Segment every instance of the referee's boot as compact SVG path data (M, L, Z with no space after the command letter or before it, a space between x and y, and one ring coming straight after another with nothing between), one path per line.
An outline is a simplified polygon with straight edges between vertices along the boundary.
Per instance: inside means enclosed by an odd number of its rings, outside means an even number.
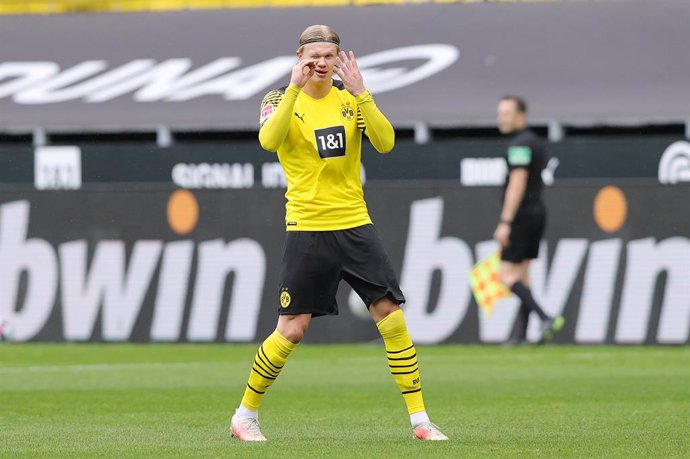
M539 343L546 343L551 341L555 335L557 333L561 330L565 322L564 316L559 316L547 318L543 323L541 328L542 334L542 338Z

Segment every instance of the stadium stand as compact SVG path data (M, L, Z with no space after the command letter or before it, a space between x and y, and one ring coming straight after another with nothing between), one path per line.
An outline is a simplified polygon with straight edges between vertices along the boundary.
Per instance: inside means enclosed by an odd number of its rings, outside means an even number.
M382 5L418 4L423 3L486 3L515 2L516 0L5 0L0 2L0 14L50 14L88 12L119 12L152 11L239 8L301 7L318 6ZM558 0L518 0L516 1L529 2L560 1Z

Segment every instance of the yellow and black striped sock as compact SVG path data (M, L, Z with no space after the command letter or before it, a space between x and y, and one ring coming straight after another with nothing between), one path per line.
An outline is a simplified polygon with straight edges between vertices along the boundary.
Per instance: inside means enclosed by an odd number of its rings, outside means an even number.
M241 402L245 407L254 410L259 410L263 395L279 375L289 355L298 346L284 337L276 330L261 344L256 356L249 377L248 384Z
M402 310L397 310L376 324L383 339L391 372L404 398L409 414L425 411L421 388L421 382L416 351L408 332Z

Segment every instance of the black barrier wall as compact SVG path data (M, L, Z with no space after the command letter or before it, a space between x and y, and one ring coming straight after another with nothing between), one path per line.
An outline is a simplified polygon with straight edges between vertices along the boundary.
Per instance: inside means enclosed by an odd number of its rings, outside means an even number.
M274 327L278 305L277 277L283 242L283 190L251 189L175 191L172 187L158 190L0 191L0 312L19 341L259 341ZM540 258L532 265L533 291L549 313L563 313L567 321L558 343L687 343L690 327L690 221L687 215L688 185L664 186L653 183L606 188L602 181L585 185L555 185L547 190L549 223ZM430 182L412 188L407 181L369 183L366 192L369 209L399 274L407 299L406 314L413 338L419 343L504 341L512 329L518 305L514 299L501 301L490 318L479 314L466 280L471 265L497 248L490 239L499 210L500 187L466 187ZM359 342L377 339L377 332L361 302L344 283L338 295L340 316L316 319L306 339L313 342ZM528 335L534 340L538 333L535 322Z
M53 146L32 149L28 147L0 147L0 187L20 185L35 185L40 188L80 188L95 185L134 186L171 185L192 189L216 189L281 188L285 186L284 174L275 154L262 150L256 141L211 145L180 145L169 148L158 148L153 145L109 145ZM543 175L546 182L552 184L560 180L601 178L612 179L648 179L662 183L690 181L690 142L670 135L639 137L630 136L612 137L575 137L547 145L551 158ZM439 141L424 145L403 141L397 142L393 157L377 154L369 144L365 143L362 159L365 180L382 181L408 180L408 186L415 186L414 180L441 180L466 186L493 186L503 184L506 170L502 159L508 140L499 137Z

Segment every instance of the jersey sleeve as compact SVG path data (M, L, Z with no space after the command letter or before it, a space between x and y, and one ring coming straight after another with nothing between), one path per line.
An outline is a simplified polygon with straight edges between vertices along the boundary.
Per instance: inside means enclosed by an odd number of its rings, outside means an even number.
M366 130L366 125L360 108L358 106L357 113L357 126L360 131L365 132Z
M290 84L284 91L276 90L267 93L262 102L260 113L260 123L259 140L262 147L266 150L274 152L283 144L289 130L292 112L297 98L301 90L296 85Z
M279 105L283 98L284 94L281 90L273 90L265 95L261 103L260 110L260 120L259 118L260 127L262 127L267 120L271 117Z
M395 141L395 133L393 127L376 105L373 98L369 92L365 91L356 98L358 106L357 123L358 128L364 132L367 136L376 150L380 153L388 153L393 149Z
M521 141L517 141L509 145L507 152L507 163L510 170L521 168L529 168L533 160L534 151L533 147L529 142Z

